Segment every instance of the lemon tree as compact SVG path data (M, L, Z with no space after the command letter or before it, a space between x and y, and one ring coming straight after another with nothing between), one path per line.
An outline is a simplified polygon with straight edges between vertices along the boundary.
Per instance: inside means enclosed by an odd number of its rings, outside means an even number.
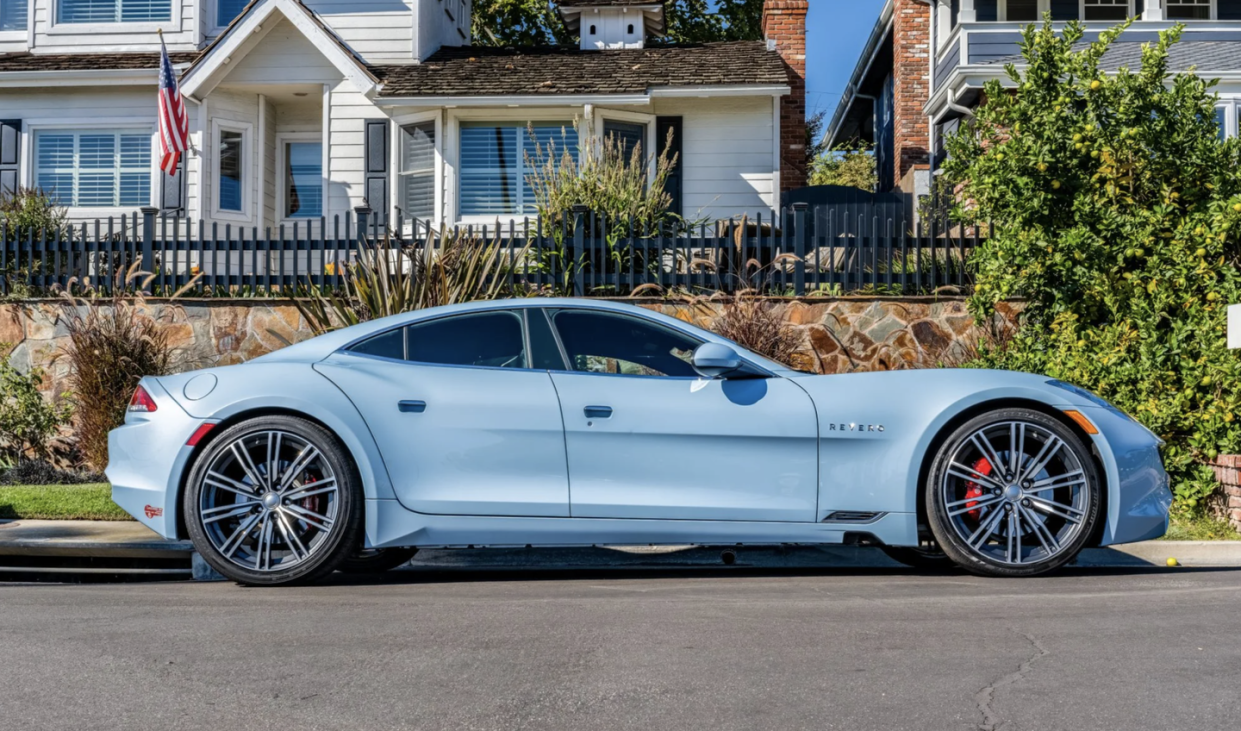
M1083 44L1083 27L1071 23L1058 35L1048 23L1023 31L1023 68L1007 67L1008 83L992 82L974 120L947 141L946 181L956 193L955 214L963 220L996 223L996 231L974 257L978 284L970 305L977 315L988 315L997 301L1024 297L1028 302L1024 323L1010 343L984 351L978 365L1044 373L1089 388L1131 414L1167 441L1164 454L1180 511L1198 511L1216 484L1205 463L1221 453L1241 452L1241 366L1238 355L1226 349L1226 305L1241 301L1241 272L1241 146L1234 140L1222 141L1215 115L1214 82L1189 73L1169 73L1168 49L1180 39L1181 27L1161 33L1159 42L1143 45L1140 68L1105 71L1105 54L1127 26L1104 32L1095 43Z

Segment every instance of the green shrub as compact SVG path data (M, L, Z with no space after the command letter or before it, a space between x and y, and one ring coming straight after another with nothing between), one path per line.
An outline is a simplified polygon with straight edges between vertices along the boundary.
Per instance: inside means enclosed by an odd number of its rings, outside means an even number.
M970 306L984 317L998 300L1025 296L1029 301L1021 331L1003 348L984 349L978 365L1043 373L1089 388L1141 421L1168 442L1163 454L1181 511L1198 511L1216 486L1211 471L1200 464L1220 454L1241 452L1241 359L1225 348L1226 304L1241 301L1241 176L1241 144L1218 139L1212 83L1190 73L1168 74L1168 50L1181 36L1181 27L1162 33L1158 43L1143 46L1141 68L1107 75L1100 68L1100 59L1125 26L1103 33L1098 41L1075 52L1084 28L1073 22L1058 37L1049 23L1025 29L1022 49L1028 68L1008 68L1012 89L993 81L972 125L947 141L950 157L944 172L956 189L955 215L967 221L995 221L998 229L974 257L978 284Z
M506 274L526 258L527 249L509 250L498 241L485 242L466 233L445 233L433 246L403 247L390 238L363 246L356 260L342 269L343 290L320 288L313 285L301 291L293 303L316 334L404 312L466 302L497 299L513 294L513 288L507 285Z
M0 364L0 461L7 465L13 465L28 457L44 458L50 455L49 445L61 426L68 422L72 412L66 404L55 405L47 401L39 391L44 375L40 369L32 369L24 374L17 370L6 357ZM9 349L8 344L0 344L0 348Z
M5 227L11 237L33 232L37 239L42 231L50 237L59 231L63 234L68 231L67 210L57 204L49 194L40 189L21 188L0 194L0 227Z

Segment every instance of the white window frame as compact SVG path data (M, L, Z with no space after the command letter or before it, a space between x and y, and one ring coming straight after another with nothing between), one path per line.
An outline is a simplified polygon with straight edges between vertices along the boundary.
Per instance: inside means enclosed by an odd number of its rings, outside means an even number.
M1168 4L1176 0L1162 0L1162 6L1165 20L1174 20L1177 22L1206 22L1202 19L1172 19L1168 12ZM1218 0L1209 0L1209 18L1205 20L1213 21L1218 19ZM1146 1L1151 3L1151 0Z
M67 122L62 119L28 119L24 121L21 143L21 172L19 176L25 187L35 187L36 182L35 137L39 131L85 131L83 122ZM151 142L150 200L145 205L157 207L161 172L158 167L159 143L157 129L146 118L126 117L112 119L102 118L93 125L101 129L123 131L148 132ZM133 206L108 207L76 207L66 206L68 217L75 219L103 218L138 212Z
M286 149L289 142L318 142L321 146L325 145L322 134L316 132L288 132L276 134L276 217L282 224L305 224L319 221L319 217L290 217L286 215L285 195L288 172L286 167L288 163ZM326 170L321 169L322 207L321 215L326 216L328 203L327 195L328 191Z
M1224 123L1224 135L1225 139L1241 136L1241 131L1239 131L1239 123L1241 123L1241 98L1233 97L1223 97L1218 100L1215 106L1217 110L1221 109L1225 112Z
M139 22L79 23L67 23L59 21L60 0L50 0L49 16L50 20L46 32L50 35L89 35L115 33L134 34L149 33L154 34L162 30L167 33L180 33L182 29L183 6L188 0L171 0L170 19L166 21ZM33 25L33 7L27 25Z
M208 0L210 6L208 10L210 22L209 27L213 28L211 35L218 35L228 28L232 21L231 19L226 22L221 20L219 16L219 4L220 0Z
M1032 22L1037 23L1041 21L1045 13L1050 12L1050 0L1038 0L1037 5L1037 18L1033 21L1010 21L1013 22ZM1008 18L1008 4L1010 0L998 0L997 15L998 21L1003 22L1010 22Z
M1078 17L1084 22L1097 23L1119 23L1124 21L1117 20L1113 21L1097 20L1086 20L1086 9L1091 0L1079 0L1079 13ZM1132 18L1136 16L1135 0L1127 0L1127 17Z
M8 1L19 4L24 3L27 5L26 28L17 30L0 31L0 42L19 42L28 40L32 32L35 14L34 0L10 0Z
M660 142L657 138L656 131L656 115L650 114L596 108L593 133L595 138L594 143L597 152L605 139L605 126L607 121L646 125L646 135L643 144L643 155L648 158L648 181L653 180L656 173L658 152Z
M212 217L222 220L246 223L252 221L253 205L254 170L253 166L255 138L253 124L216 118L212 120L211 171L212 188L211 193L211 205ZM237 132L242 134L242 159L241 163L242 207L241 212L220 209L220 167L221 135L223 131Z
M459 187L460 126L462 122L493 122L500 124L515 122L524 125L527 121L560 122L566 127L572 127L575 120L585 117L583 107L529 107L522 109L449 109L446 127L448 134L443 144L445 164L444 186L447 206L444 213L448 219L462 225L480 225L493 226L498 221L506 227L509 223L520 224L527 216L473 216L465 217L460 214ZM536 217L530 216L532 223Z
M402 182L401 165L402 127L417 124L434 123L435 144L434 179L434 195L432 223L438 225L443 223L446 219L444 206L446 197L444 143L444 116L440 111L410 114L394 117L392 126L392 138L390 142L390 177L389 186L392 208L391 215L395 217L395 210L403 199L400 195ZM406 224L407 232L412 231L412 220Z

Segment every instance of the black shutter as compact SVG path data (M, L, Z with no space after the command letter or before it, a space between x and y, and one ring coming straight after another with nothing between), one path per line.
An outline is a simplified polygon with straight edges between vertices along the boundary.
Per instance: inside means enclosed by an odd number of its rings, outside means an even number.
M386 120L370 120L365 123L365 184L364 193L367 204L373 213L373 220L380 226L386 226L391 208L389 187L390 141L390 122Z
M22 125L21 120L0 120L0 195L17 190L19 186L20 142Z
M187 155L183 154L179 161L175 175L169 175L161 170L159 176L161 182L160 199L160 208L162 213L171 216L182 216L185 212L185 177L184 173Z
M675 163L665 185L665 189L672 199L670 211L678 215L683 215L683 179L682 175L683 165L683 150L682 135L683 121L682 117L662 116L656 119L656 130L658 149L661 156L666 153L669 158L676 157Z

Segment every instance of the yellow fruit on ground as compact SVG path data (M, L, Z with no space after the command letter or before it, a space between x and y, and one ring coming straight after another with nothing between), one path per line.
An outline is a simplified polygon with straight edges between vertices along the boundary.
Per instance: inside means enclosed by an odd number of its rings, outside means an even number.
M1167 558L1166 565L1169 567L1177 567L1180 565L1177 559L1173 557Z

